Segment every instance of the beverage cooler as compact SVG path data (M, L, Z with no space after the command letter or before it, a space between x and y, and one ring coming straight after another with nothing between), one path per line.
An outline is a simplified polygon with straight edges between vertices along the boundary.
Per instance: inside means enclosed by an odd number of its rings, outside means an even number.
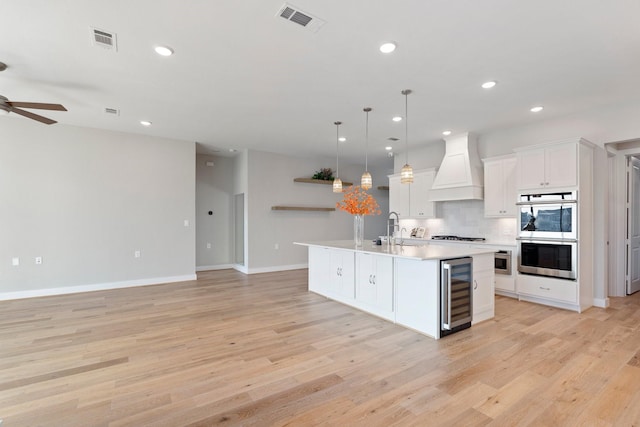
M441 312L440 337L445 336L470 327L471 325L473 309L473 260L470 256L464 258L450 259L441 261Z

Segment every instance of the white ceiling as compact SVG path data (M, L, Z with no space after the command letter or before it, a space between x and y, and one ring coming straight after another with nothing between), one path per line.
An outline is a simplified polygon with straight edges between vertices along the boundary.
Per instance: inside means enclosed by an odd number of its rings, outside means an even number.
M391 116L404 113L403 88L415 91L409 98L409 139L412 147L440 140L442 130L486 132L500 128L522 125L581 111L634 102L640 99L640 0L541 0L537 1L481 0L294 0L293 5L327 22L316 34L275 15L285 2L278 0L101 0L9 0L0 2L0 60L10 67L0 74L0 94L14 101L64 103L69 112L35 111L65 124L160 136L200 142L199 150L253 149L286 153L296 156L335 156L335 120L344 122L341 133L349 139L340 147L344 160L363 161L365 108L370 106L369 157L372 162L383 161L388 137L400 138L394 151L401 152L404 146L404 123L392 123ZM90 26L117 33L117 53L93 46ZM394 40L399 46L392 55L378 52L380 42ZM173 57L159 57L152 49L160 43L175 49ZM479 85L488 80L498 80L498 85L488 92ZM117 117L104 114L105 106L121 110ZM540 104L546 108L535 115L528 108ZM148 129L138 124L142 118L154 122ZM12 114L0 121L28 119Z

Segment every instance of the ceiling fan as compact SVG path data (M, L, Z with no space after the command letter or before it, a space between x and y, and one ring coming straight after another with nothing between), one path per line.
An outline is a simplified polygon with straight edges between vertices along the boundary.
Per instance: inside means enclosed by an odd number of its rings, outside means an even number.
M48 125L57 123L57 121L48 118L22 109L17 107L48 110L67 111L63 105L59 104L44 103L22 102L10 101L4 96L0 95L0 114L4 113L5 114L12 112Z

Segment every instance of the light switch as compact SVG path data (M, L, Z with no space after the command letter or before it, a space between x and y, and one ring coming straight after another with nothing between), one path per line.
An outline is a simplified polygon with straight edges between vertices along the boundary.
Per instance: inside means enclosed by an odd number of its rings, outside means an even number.
M189 227L189 220L185 219L184 222L184 227Z
M35 264L39 265L43 263L43 258L41 257L35 257Z
M141 252L140 250L136 250L134 253L134 257L136 258L140 258L141 256Z
M12 266L19 266L20 262L18 257L13 257L12 260Z

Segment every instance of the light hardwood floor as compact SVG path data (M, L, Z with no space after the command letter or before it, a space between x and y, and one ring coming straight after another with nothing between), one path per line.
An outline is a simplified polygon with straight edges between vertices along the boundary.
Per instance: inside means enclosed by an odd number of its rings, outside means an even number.
M307 292L307 270L246 276L231 270L199 273L197 281L71 295L0 302L0 418L3 426L205 426L216 425L269 426L527 426L632 426L640 423L640 295L612 299L611 309L592 308L580 314L500 297L496 299L496 318L438 341Z

